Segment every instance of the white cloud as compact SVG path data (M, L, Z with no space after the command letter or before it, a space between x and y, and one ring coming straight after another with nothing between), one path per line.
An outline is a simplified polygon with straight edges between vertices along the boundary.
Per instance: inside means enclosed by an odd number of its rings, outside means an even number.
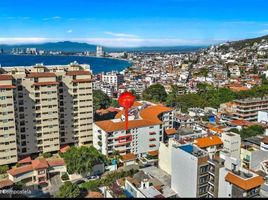
M85 42L92 44L107 46L114 47L129 47L152 46L169 46L192 45L205 45L214 44L227 41L227 39L217 39L195 40L176 39L162 38L156 39L134 38L105 38L101 37L97 38L40 38L36 37L18 38L2 38L4 37L0 38L0 44L26 44L50 42L64 41Z
M57 39L49 38L32 37L28 37L18 38L20 37L12 38L1 38L0 36L0 44L12 44L10 45L19 44L30 44L28 43L35 44L47 42L53 42L58 41Z
M107 35L109 35L117 37L122 37L131 38L135 38L139 36L133 34L119 33L107 32L103 32Z
M59 16L52 16L54 17L44 18L43 19L44 21L53 20L58 20L62 18Z
M70 29L66 32L68 33L72 33L74 31Z
M268 33L268 29L266 29L264 30L259 31L256 33L261 34L267 34Z

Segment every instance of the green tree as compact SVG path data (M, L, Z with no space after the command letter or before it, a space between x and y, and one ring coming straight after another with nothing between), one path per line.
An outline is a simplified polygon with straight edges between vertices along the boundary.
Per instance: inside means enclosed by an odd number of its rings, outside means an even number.
M61 186L57 195L55 195L59 198L76 198L80 196L80 190L78 186L74 184L73 184L69 181L67 182L65 182L64 185Z
M134 89L133 88L130 92L136 97L136 100L140 100L140 97Z
M152 85L146 89L144 91L142 94L143 99L146 100L156 102L164 102L166 100L167 94L163 85L159 84L154 84L156 85Z
M2 174L6 173L9 169L8 165L3 165L1 166L0 167L0 174Z
M172 85L171 88L171 92L168 93L166 100L166 105L170 107L175 107L177 105L176 102L179 90L179 86L175 85Z
M111 105L109 106L115 107L119 107L119 104L117 99L112 99Z
M45 152L47 153L43 153L42 155L44 158L48 158L52 157L52 154L49 152Z
M112 101L110 97L102 91L100 90L94 90L93 93L93 108L95 113L97 109L98 110L101 109L105 109L107 108L111 105Z
M59 154L62 156L67 166L67 170L69 174L73 174L76 173L80 174L84 174L92 172L93 166L100 163L105 163L107 158L92 146L88 147L83 146L81 147L71 147L67 152Z
M243 129L239 131L239 130L234 128L229 131L234 132L240 134L241 138L241 139L245 139L251 137L259 135L263 135L265 131L265 128L261 127L263 126L256 125L254 126L252 126L247 128L243 128Z

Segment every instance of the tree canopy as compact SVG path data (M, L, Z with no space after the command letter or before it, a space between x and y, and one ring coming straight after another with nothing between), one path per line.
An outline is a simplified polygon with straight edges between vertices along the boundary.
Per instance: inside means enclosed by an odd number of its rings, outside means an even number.
M96 149L92 146L88 147L83 146L81 147L71 147L67 152L59 154L61 155L61 156L64 160L67 166L67 170L69 174L73 174L76 173L81 174L93 172L92 171L94 165L106 162L106 157L102 154Z
M111 105L112 101L110 97L102 91L100 90L94 90L93 93L93 103L94 113L97 110L101 109L105 109L109 107Z
M78 185L73 184L69 181L68 181L64 183L65 184L61 186L57 195L56 194L57 198L76 198L80 196L80 190L78 186Z
M254 126L252 126L247 128L243 128L243 129L239 131L239 130L234 128L229 131L234 132L240 134L241 138L241 139L245 139L251 137L259 135L263 135L265 131L265 128L261 127L263 126L256 125Z
M160 84L150 85L147 89L146 88L142 94L143 99L146 100L156 102L164 102L166 100L167 96L167 94L163 85Z

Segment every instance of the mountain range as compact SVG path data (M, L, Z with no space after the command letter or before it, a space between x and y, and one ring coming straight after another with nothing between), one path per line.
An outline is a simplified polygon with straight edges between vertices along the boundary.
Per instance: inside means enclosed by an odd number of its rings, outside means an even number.
M52 42L40 44L34 44L12 45L1 45L0 43L0 49L4 49L4 52L9 52L14 48L24 49L29 48L35 48L39 50L52 51L58 51L74 53L75 52L83 52L87 51L92 52L96 52L96 45L85 43L74 42L68 41L65 41L61 42ZM124 48L120 48L104 47L105 52L184 52L195 51L201 49L209 47L207 46L173 46L169 47L146 47ZM260 42L264 39L268 40L268 35L265 35L265 36L254 38L228 42L220 46L220 48L225 49L232 47L235 49L240 49L249 46L253 45L256 42Z
M90 44L86 43L73 42L69 41L64 41L62 42L52 42L40 44L34 44L12 45L1 45L0 43L0 49L3 49L5 53L6 52L10 52L14 48L24 49L29 48L35 48L39 50L51 51L74 52L83 52L87 51L92 52L96 52L96 49L97 45ZM171 47L144 47L126 48L120 47L122 48L103 47L106 52L185 52L194 51L202 48L206 48L208 46L173 46Z

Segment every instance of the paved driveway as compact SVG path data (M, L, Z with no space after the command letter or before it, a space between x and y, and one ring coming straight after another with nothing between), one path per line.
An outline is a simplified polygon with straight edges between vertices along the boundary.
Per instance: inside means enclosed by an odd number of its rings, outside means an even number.
M56 175L52 177L51 176L49 183L48 192L53 196L55 196L57 192L58 192L60 187L64 184L61 179L60 175Z

